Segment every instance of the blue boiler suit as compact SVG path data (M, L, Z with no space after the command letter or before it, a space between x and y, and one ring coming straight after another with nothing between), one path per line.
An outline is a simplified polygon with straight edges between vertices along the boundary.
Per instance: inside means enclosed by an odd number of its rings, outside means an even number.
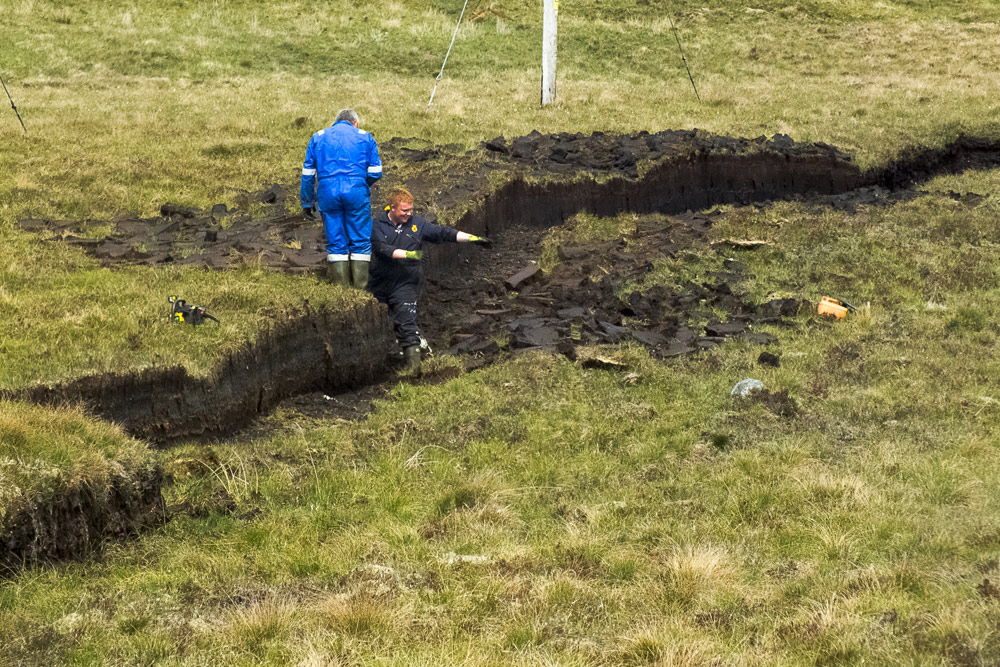
M397 225L390 220L387 209L376 217L372 226L372 246L373 254L369 275L368 290L381 302L387 304L393 319L394 331L399 345L403 348L420 345L420 337L417 326L417 314L416 309L422 276L421 259L394 259L391 254L396 248L408 251L421 249L423 242L440 243L457 241L458 230L430 223L420 216L414 214L405 224Z
M329 262L353 260L369 262L371 254L370 186L382 176L382 165L375 140L368 132L354 127L349 121L341 120L330 127L318 131L310 139L303 165L300 190L301 206L306 209L316 205L322 216L327 243L327 258Z

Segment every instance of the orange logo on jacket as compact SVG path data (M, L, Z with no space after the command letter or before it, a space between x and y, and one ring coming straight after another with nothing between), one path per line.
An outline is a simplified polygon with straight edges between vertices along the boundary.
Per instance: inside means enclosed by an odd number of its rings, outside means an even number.
M411 228L414 233L416 233L418 230L417 226L414 223Z

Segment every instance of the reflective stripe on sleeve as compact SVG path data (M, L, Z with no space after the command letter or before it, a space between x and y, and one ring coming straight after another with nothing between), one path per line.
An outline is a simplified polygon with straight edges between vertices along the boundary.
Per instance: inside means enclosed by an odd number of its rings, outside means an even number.
M382 166L380 165L378 166L369 166L367 169L367 173L370 174L381 174L382 172Z
M317 174L317 169L313 168L314 169L309 169L303 168L302 171L302 175L305 176L313 176Z

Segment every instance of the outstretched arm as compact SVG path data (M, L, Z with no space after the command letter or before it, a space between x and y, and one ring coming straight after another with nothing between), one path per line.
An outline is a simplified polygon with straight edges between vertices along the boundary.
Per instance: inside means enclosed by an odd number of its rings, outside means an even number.
M488 247L492 245L492 241L490 239L463 232L458 232L457 234L456 241L461 243L466 242L477 243Z

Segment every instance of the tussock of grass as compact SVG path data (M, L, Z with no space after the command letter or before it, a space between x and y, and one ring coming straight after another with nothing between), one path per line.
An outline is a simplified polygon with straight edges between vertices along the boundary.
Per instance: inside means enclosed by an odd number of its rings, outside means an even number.
M254 655L261 655L268 645L282 639L287 639L287 631L294 608L273 599L267 599L246 607L240 607L235 610L225 631L230 644Z
M334 631L374 640L383 634L392 632L397 626L395 615L386 602L375 597L365 595L344 597L343 595L326 597L317 604L316 610L326 624Z
M62 489L85 483L96 489L106 488L110 474L116 466L132 469L143 466L151 458L145 445L127 436L117 427L90 419L80 411L69 409L57 410L3 400L0 404L0 516L28 501L48 501Z
M66 554L81 555L85 551L98 548L102 539L122 535L140 528L157 514L159 491L159 475L152 456L145 444L128 437L117 426L94 421L79 410L45 408L4 400L0 404L0 567L8 577L22 563L33 564ZM0 595L0 605L12 602L5 593Z

